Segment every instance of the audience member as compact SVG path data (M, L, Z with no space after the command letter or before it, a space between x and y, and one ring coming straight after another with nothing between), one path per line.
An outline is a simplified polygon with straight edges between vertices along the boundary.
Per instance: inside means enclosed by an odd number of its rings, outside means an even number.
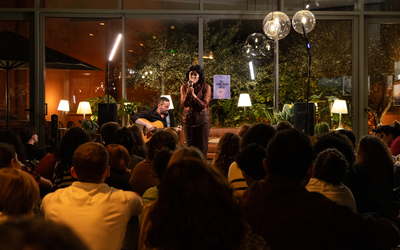
M267 174L264 169L264 161L266 154L266 150L258 144L254 143L246 146L239 154L236 158L236 162L243 173L243 175L247 185L249 186L255 181L264 179Z
M146 147L143 139L142 132L137 126L131 126L129 129L132 133L134 139L133 154L144 159L145 157L146 159L145 150L146 152Z
M275 128L269 125L263 124L257 124L250 129L245 135L242 139L241 145L241 149L245 148L248 144L254 143L258 144L266 149L266 147L271 138L273 138L276 132ZM228 173L228 180L234 190L235 197L240 197L244 191L248 187L246 183L243 175L241 170L236 162L233 162L229 168Z
M191 146L189 147L183 147L175 151L172 155L169 161L168 166L184 158L188 157L197 159L205 162L206 163L207 163L207 159L205 159L204 155L197 147Z
M67 226L49 221L45 221L41 218L36 218L28 220L9 221L0 225L0 236L1 248L3 250L34 250L90 250L75 233L69 228Z
M350 130L342 129L338 129L340 130L337 130L339 134L341 134L347 136L350 141L351 142L354 149L356 148L356 138L354 133Z
M102 125L100 129L100 133L103 141L104 146L106 146L112 143L114 143L114 137L115 133L122 127L116 122L107 122Z
M400 152L400 136L399 138L400 132L400 123L396 120L390 125L385 125L381 127L382 134L382 138L389 148L392 155L397 156Z
M399 213L399 205L395 200L395 196L393 192L394 184L394 164L392 160L391 154L387 145L383 142L381 138L371 135L366 135L360 140L354 169L355 171L350 172L347 185L353 193L357 205L357 209L360 214L367 213L375 213L387 218L396 219Z
M240 128L238 132L238 136L241 138L243 138L245 134L249 131L252 126L253 125L249 124L245 123L246 124L243 124Z
M0 224L6 220L32 217L35 203L39 200L40 195L39 188L37 184L33 178L27 173L19 169L9 168L1 168L0 171Z
M239 152L240 142L240 137L237 135L233 133L228 132L223 135L219 142L217 146L217 148L213 161L212 165L219 170L225 176L229 175L228 174L229 167L235 160L235 158Z
M145 245L149 249L173 249L177 250L184 249L198 250L203 249L266 249L265 242L258 236L249 233L241 220L239 207L225 178L203 161L191 158L185 158L168 166L159 189L159 198L154 202L145 206L144 216L139 244L139 250Z
M112 187L126 191L132 191L128 180L129 180L131 172L127 167L129 164L130 157L128 152L124 146L116 144L109 144L106 148L109 156L110 176L106 177L105 183Z
M16 155L15 159L17 159L20 161L21 169L26 172L27 172L35 179L39 186L45 190L50 190L53 186L51 181L41 176L36 172L32 170L34 166L33 166L27 161L26 160L25 156L24 147L18 134L17 134L11 130L2 130L4 129L0 130L0 142L6 143L12 145L14 148L17 155Z
M42 159L45 155L45 151L44 150L40 148L35 146L34 144L38 142L38 137L36 129L30 126L24 126L19 129L19 134L25 147L26 159L32 162L32 161L36 161L36 163Z
M106 149L101 144L90 142L82 145L77 148L73 156L73 166L70 173L79 180L75 182L70 186L56 191L45 196L42 203L42 209L45 219L54 221L68 225L88 245L91 250L120 250L123 242L127 224L130 218L141 213L143 204L141 198L133 192L118 190L109 186L103 182L110 173L110 168L108 165L108 155Z
M136 142L135 141L132 133L131 130L126 127L123 127L118 130L114 136L114 142L125 147L129 153L130 154L132 163L127 167L131 170L140 162L144 160L143 158L136 156L133 152L134 147Z
M76 179L71 174L71 170L73 159L73 155L76 149L81 145L85 143L90 141L89 135L80 127L71 127L65 134L62 139L54 156L54 158L52 156L49 160L45 157L47 165L40 166L40 169L47 172L52 170L53 166L53 161L51 160L55 159L53 180L55 189L67 187L71 185ZM41 162L38 163L38 168Z
M164 131L158 131L150 138L147 152L147 156L145 160L136 165L132 172L129 182L131 186L133 191L139 193L139 195L143 195L143 194L148 188L153 187L159 185L159 179L154 175L153 168L153 160L155 156L158 151L164 148L174 151L176 147L176 143L174 137L170 132Z
M348 187L342 184L346 176L346 172L348 168L348 164L346 160L342 154L336 149L326 149L318 155L314 165L314 171L312 177L307 184L306 189L311 192L317 192L322 194L329 199L343 205L349 206L353 212L357 212L355 200L352 193Z
M0 142L0 169L3 168L10 168L21 169L21 165L14 148L11 144L4 143Z
M308 192L305 187L310 177L313 163L313 151L309 138L297 130L293 129L280 132L268 143L266 158L266 170L268 174L264 180L255 182L246 190L241 199L241 203L244 214L244 219L251 227L255 233L263 237L272 249L390 249L398 245L399 239L399 232L395 224L387 219L378 219L371 216L364 217L353 212L349 207L340 205L315 192Z
M286 129L290 129L294 127L293 126L290 122L286 121L281 121L277 124L276 131L280 132L278 131L282 131Z

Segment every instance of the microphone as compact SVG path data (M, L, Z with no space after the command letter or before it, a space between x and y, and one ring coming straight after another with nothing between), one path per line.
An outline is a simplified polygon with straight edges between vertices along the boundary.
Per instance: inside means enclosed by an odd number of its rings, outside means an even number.
M193 80L190 80L189 82L189 86L192 87L193 87Z

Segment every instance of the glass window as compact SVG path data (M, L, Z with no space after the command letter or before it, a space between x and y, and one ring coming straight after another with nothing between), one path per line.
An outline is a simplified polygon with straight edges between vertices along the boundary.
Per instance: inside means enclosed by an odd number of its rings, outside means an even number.
M367 11L400 11L400 2L395 0L390 1L374 0L364 0L364 10Z
M23 123L29 122L29 112L25 111L29 108L30 89L29 78L29 40L24 40L29 37L29 21L0 21L0 41L2 48L2 53L0 53L0 125L2 128L6 128L7 113L8 113L10 118L10 128L17 128ZM7 76L7 71L9 74L8 82L9 86L8 96L10 110L7 112L6 92ZM5 43L7 47L4 46Z
M307 9L313 11L353 11L355 6L356 3L357 5L357 0L280 0L282 1L280 2L284 4L284 10L289 11L296 11L304 9Z
M46 63L45 101L48 105L48 114L45 119L49 121L52 114L57 114L64 127L71 121L77 126L79 126L78 120L82 120L82 115L77 113L77 109L80 102L90 99L94 102L104 102L104 98L106 93L107 74L107 61L118 35L121 31L122 23L121 19L90 20L90 21L77 18L46 18L46 46L83 62L88 65L82 67L82 63L78 61L73 61L67 64L61 63L53 65L51 69ZM110 64L110 95L117 101L122 99L121 78L121 46L120 44L113 59ZM61 100L69 100L69 111L64 113L58 110L58 106ZM97 116L97 110L93 109L93 116ZM57 60L65 60L65 58L60 56ZM46 57L50 54L46 52Z
M213 83L213 75L230 75L230 99L214 99L211 105L213 126L234 126L239 123L246 122L254 123L268 120L273 124L277 123L279 119L287 119L292 122L293 116L283 117L283 105L306 101L307 73L307 52L303 36L297 33L292 28L288 36L279 41L280 50L279 69L279 107L280 113L273 113L274 73L274 42L268 39L268 49L256 50L251 57L244 56L243 51L248 36L253 33L263 33L261 28L262 20L208 20L204 26L204 51L205 55L212 53L213 59L204 59L204 68L208 82ZM311 47L312 61L310 95L310 101L317 103L317 122L327 122L331 128L337 128L339 120L339 114L331 114L330 109L334 99L342 99L346 101L349 112L342 117L343 126L351 129L351 108L352 86L351 82L352 70L352 40L351 21L334 21L318 20L314 30L308 36ZM245 113L243 108L237 108L240 93L249 93L252 101L252 106L247 109L251 112Z
M398 39L400 39L400 24L379 24L373 23L368 25L368 77L369 93L368 98L369 118L368 123L369 133L378 123L391 124L395 120L397 120L400 113L400 50L397 43Z
M278 6L278 0L259 1L251 0L204 0L203 2L204 6L204 10L246 10L250 11L259 10L277 10Z
M56 0L58 1L50 0L42 0L41 3L41 8L61 8L82 9L117 9L118 7L118 0L81 0L77 1L73 0Z
M185 74L188 66L198 64L198 19L127 19L126 23L127 67L127 99L132 102L141 102L140 108L151 107L155 106L156 101L161 94L171 95L174 108L175 118L176 123L179 125L183 110L180 104L180 86L185 82Z
M123 8L126 9L147 9L180 10L198 10L200 9L199 0L174 0L176 1L168 0L149 0L145 1L139 0L123 0Z
M0 1L0 8L33 8L34 6L34 0L9 0L5 1Z

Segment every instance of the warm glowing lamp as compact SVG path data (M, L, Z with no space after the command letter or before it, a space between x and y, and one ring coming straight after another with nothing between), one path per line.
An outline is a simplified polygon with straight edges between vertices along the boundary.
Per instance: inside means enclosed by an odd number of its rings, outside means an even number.
M342 128L341 115L344 114L348 114L347 105L345 100L335 100L331 110L332 113L339 113L339 124L338 129L344 129Z
M161 97L165 97L169 99L170 105L169 109L174 109L173 103L172 100L171 95L161 95Z
M110 97L110 89L109 82L110 76L109 78L110 68L110 63L113 59L115 53L121 40L122 36L122 34L119 34L115 42L112 50L108 59L107 64L107 73L106 86L107 104L107 121L110 121L110 107L109 103Z
M71 109L69 109L69 104L68 100L60 100L59 106L58 106L57 110L62 111L62 122L64 117L64 112L68 111L67 112Z
M90 103L85 101L83 101L79 103L78 108L76 113L79 114L83 114L83 119L85 119L85 114L92 114L92 109L91 111Z
M241 94L240 94L239 98L238 107L244 107L244 112L246 115L246 107L250 107L252 106L251 101L249 94L245 93Z

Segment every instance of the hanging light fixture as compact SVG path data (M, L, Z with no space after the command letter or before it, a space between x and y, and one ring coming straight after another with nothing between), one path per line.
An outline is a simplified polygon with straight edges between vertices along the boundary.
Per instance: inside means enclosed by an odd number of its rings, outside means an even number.
M259 33L254 33L250 35L249 35L246 40L246 44L252 46L253 48L252 56L259 56L261 52L262 44L267 40L265 36L263 34Z
M271 39L278 39L278 40L282 39L288 35L290 31L291 25L290 19L289 18L286 14L282 12L276 11L277 12L272 12L270 13L264 18L263 23L263 30L266 35Z
M306 10L302 10L300 11L299 11L293 16L292 23L294 30L299 33L302 34L304 33L303 29L303 25L304 25L304 29L306 33L307 33L311 32L314 28L316 23L316 20L314 14L310 11Z

